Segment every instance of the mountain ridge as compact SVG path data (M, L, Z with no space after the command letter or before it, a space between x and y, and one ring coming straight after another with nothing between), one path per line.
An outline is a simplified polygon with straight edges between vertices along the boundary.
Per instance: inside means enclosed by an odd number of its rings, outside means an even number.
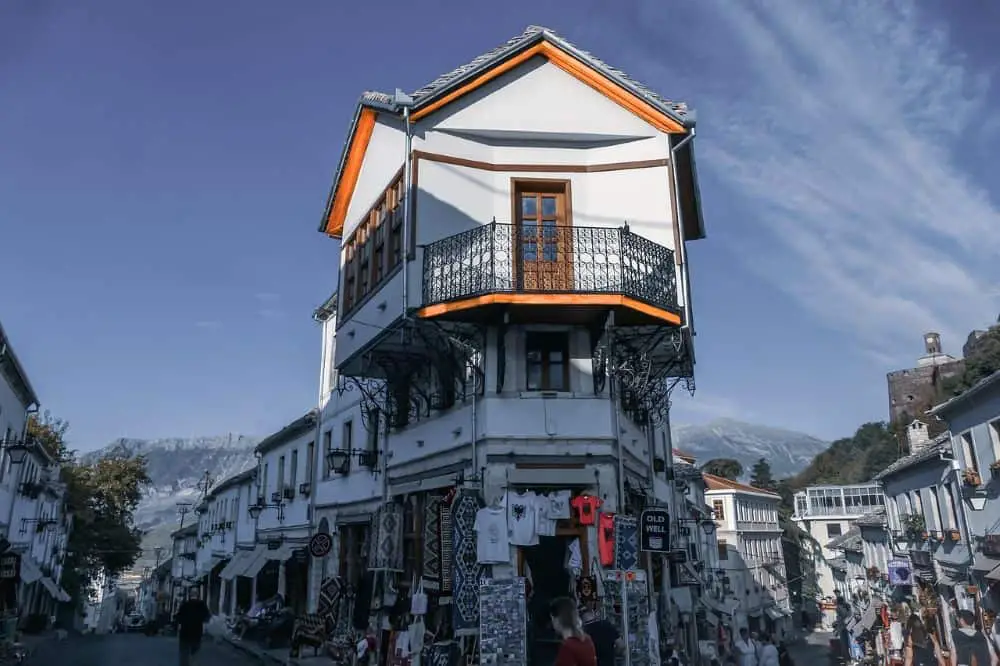
M194 504L201 497L206 470L213 485L256 465L253 450L262 437L233 433L219 436L151 438L118 438L104 447L81 456L81 462L89 463L108 455L146 456L151 483L135 514L135 525L147 532L143 542L144 553L136 567L155 563L154 548L163 547L169 552L171 533L179 527L178 503ZM816 455L826 450L830 443L807 434L777 427L750 423L730 418L720 418L701 425L679 424L672 429L674 447L695 456L700 466L712 458L730 458L739 460L747 474L755 461L763 457L770 462L775 479L790 476L807 467ZM186 515L185 521L193 520L193 516Z

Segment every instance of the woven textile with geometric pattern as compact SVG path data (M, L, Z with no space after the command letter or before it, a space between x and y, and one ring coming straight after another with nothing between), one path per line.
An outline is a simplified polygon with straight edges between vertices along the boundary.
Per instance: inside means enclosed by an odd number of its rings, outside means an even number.
M326 619L318 614L307 614L296 617L292 631L290 656L298 658L302 646L308 646L313 647L315 656L326 641L328 629Z
M440 545L440 578L441 592L447 594L452 591L453 575L452 559L453 555L452 505L442 499L439 505L440 521L439 525Z
M439 590L441 585L441 538L440 534L441 512L441 498L437 496L428 496L424 507L423 540L423 567L422 576L425 589L430 590Z
M473 491L460 491L455 497L451 505L452 541L452 583L453 629L456 636L478 633L479 627L479 585L482 568L478 562L476 534L474 528L476 515L482 504L477 493Z
M376 515L375 541L369 570L403 571L403 511L402 506L396 503L386 503L379 508Z
M636 517L615 515L614 520L615 569L626 571L633 571L638 569L639 559L638 529Z

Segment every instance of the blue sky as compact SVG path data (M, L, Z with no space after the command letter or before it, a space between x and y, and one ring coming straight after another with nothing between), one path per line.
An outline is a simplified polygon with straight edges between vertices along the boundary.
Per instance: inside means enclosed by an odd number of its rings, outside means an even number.
M981 4L968 17L943 4L716 0L599 3L513 0L492 16L476 3L436 0L415 4L245 0L224 2L103 0L83 8L56 1L17 0L0 10L0 316L46 407L71 421L74 446L92 449L116 437L182 436L242 432L266 434L315 404L320 334L309 313L335 288L337 243L315 231L357 97L364 89L413 89L536 23L547 26L663 93L688 102L699 114L698 156L709 237L690 248L698 333L698 393L677 400L676 419L689 422L726 415L836 438L888 413L884 372L909 365L920 351L923 330L940 330L947 350L958 351L969 329L989 324L1000 310L997 250L1000 246L1000 172L990 169L1000 142L994 35L1000 9Z

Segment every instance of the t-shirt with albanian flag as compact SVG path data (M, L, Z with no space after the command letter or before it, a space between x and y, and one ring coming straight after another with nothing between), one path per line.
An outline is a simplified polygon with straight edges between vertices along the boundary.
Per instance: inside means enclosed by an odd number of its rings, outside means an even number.
M570 503L577 512L578 521L580 525L594 525L596 521L597 509L604 503L599 497L587 495L581 495L574 498Z
M507 511L507 525L510 544L518 546L530 546L539 544L538 533L536 527L538 495L531 491L520 493L513 491L508 491L505 496L505 504Z

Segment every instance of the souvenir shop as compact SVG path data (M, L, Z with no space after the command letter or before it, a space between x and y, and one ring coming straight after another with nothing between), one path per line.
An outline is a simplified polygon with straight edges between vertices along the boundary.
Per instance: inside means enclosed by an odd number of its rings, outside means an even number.
M655 639L657 621L651 616L644 559L639 549L637 514L619 515L604 511L601 497L578 488L512 486L498 489L485 501L477 485L459 482L455 487L396 497L376 510L367 533L352 525L338 528L341 570L321 583L319 611L331 633L326 650L335 661L347 664L354 660L380 666L447 666L472 663L515 666L552 663L559 643L550 625L549 604L553 599L568 596L617 624L622 635L631 635L630 666L648 666L652 631ZM351 570L352 560L365 565Z

